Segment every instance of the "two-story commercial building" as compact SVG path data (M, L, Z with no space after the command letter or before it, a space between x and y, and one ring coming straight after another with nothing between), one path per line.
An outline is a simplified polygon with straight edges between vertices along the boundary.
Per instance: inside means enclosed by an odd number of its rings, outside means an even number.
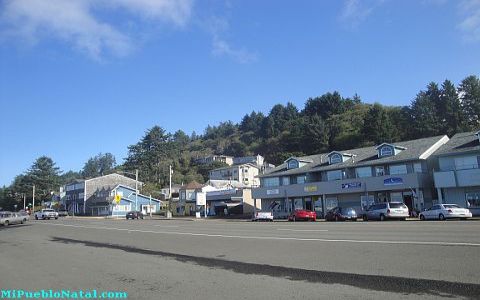
M398 201L403 202L412 210L421 210L425 207L429 207L434 199L433 179L430 171L433 164L432 154L449 140L447 136L432 137L395 143L384 143L375 147L369 147L338 151L303 157L292 157L288 159L281 165L259 176L261 180L261 187L253 189L253 198L260 199L262 210L272 210L277 217L284 217L296 209L304 209L316 211L318 215L323 215L330 209L337 206L344 207L353 207L359 211L376 202Z
M115 173L85 180L77 180L65 185L65 192L64 201L66 208L70 213L79 214L91 214L90 206L95 205L98 199L102 199L110 195L111 190L120 185L133 188L141 188L142 182L137 182L133 179L119 174Z
M434 154L438 159L438 168L434 173L434 180L438 195L438 199L440 203L458 204L463 207L469 208L473 215L480 215L480 131L476 132L469 132L456 134Z

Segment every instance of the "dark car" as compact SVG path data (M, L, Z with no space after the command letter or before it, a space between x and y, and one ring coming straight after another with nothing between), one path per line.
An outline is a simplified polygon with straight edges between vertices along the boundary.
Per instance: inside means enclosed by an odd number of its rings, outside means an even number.
M61 209L57 211L59 216L59 217L63 217L68 216L68 211L64 209Z
M343 221L347 220L356 221L357 219L357 215L355 209L349 207L349 208L336 207L329 211L328 211L325 217L326 222L327 221Z
M130 212L127 212L126 217L127 221L129 219L143 219L143 215L142 212L138 211L129 211Z

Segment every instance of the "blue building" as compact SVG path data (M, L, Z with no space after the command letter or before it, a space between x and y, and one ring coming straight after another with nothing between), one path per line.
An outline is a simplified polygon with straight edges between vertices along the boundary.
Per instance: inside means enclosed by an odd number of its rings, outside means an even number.
M140 194L136 194L135 190L128 186L118 185L110 191L108 199L107 203L99 203L99 205L90 205L91 215L98 215L118 217L125 217L126 213L133 210L142 211L146 215L151 212L154 213L159 212L163 204L161 200L153 198L152 197Z

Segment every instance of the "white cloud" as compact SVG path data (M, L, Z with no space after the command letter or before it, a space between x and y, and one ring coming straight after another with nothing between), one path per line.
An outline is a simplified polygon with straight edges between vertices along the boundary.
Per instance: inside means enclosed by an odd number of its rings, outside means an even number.
M458 25L458 27L462 32L464 36L465 40L469 41L476 42L480 41L480 0L465 0L460 3L460 11L463 17L462 21Z
M19 38L33 43L44 38L56 38L71 44L77 49L87 54L94 59L102 59L107 53L116 56L126 56L134 49L134 37L129 34L123 32L113 24L102 20L93 12L100 11L104 12L114 9L122 9L128 13L135 14L145 19L166 21L179 26L185 25L191 14L192 0L118 0L114 1L72 0L6 0L0 8L3 12L0 15L2 37L15 40Z
M342 11L340 15L340 20L347 25L352 28L357 27L361 23L365 21L372 13L376 7L382 4L386 0L345 0Z
M244 47L235 47L230 44L225 37L227 34L229 29L229 25L228 21L224 18L212 17L207 24L207 31L211 33L212 39L212 54L216 56L226 56L231 58L235 61L241 63L250 63L255 61L258 59L258 55L250 51Z

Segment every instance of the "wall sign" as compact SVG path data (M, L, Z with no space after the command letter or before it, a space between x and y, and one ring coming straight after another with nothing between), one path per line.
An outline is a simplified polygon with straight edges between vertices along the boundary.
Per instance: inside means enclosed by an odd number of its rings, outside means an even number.
M266 191L267 195L275 195L279 194L279 189L270 189L272 190L268 190Z
M361 187L361 182L352 182L350 183L343 183L342 185L342 189L359 188Z
M384 180L384 185L399 185L403 184L403 179L398 177L390 177L392 178L388 178Z
M304 189L305 192L316 192L318 190L317 186L305 186Z

